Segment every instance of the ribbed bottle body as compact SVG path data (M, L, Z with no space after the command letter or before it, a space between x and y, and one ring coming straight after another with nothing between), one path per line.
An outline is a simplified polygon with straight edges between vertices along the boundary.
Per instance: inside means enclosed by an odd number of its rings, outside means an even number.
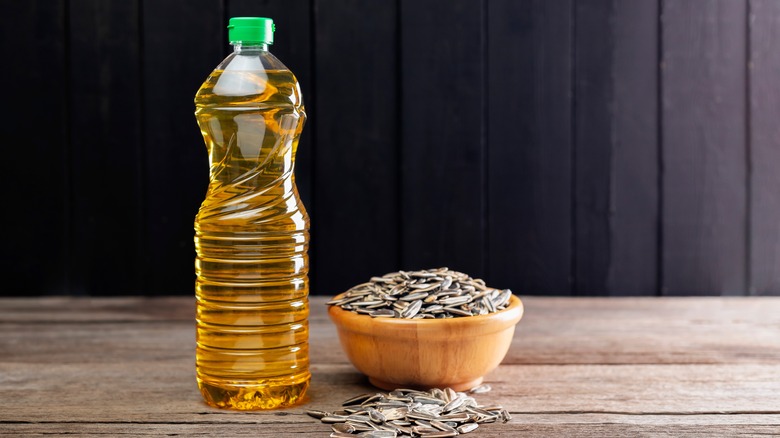
M215 407L245 410L273 408L292 405L301 400L309 384L308 339L308 263L309 219L295 188L294 169L295 155L305 116L297 82L293 74L265 51L257 55L232 55L217 68L201 87L196 96L196 117L208 149L210 166L210 185L195 221L197 326L196 368L198 384L207 403Z

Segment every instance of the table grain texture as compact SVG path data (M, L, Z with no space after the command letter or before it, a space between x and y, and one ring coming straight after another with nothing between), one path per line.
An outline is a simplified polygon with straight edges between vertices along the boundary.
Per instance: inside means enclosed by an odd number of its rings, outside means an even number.
M780 297L680 298L561 298L521 296L526 309L503 364L485 378L494 390L476 396L479 403L505 406L513 417L509 423L486 424L468 437L740 436L780 436ZM81 436L197 436L244 437L329 436L330 427L304 414L306 409L335 410L343 399L376 389L346 360L322 297L311 298L311 356L313 379L305 404L293 408L263 412L235 412L213 409L202 403L194 377L194 297L135 297L107 298L44 297L0 299L0 436L74 435Z

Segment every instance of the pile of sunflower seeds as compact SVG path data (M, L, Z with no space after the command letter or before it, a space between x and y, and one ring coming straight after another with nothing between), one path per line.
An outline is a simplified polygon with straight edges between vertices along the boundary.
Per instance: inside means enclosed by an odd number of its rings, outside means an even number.
M481 385L472 389L468 393L455 391L450 388L421 391L409 389L397 389L388 393L362 394L345 401L340 410L333 412L311 410L306 413L326 424L331 424L332 432L330 437L335 438L361 437L368 438L393 438L408 437L435 438L452 437L474 431L482 424L499 421L506 422L512 418L507 410L500 406L480 406L471 395L490 391L490 385Z
M346 310L379 318L429 319L482 315L503 310L508 306L512 292L508 289L501 290L487 287L482 279L473 279L467 274L443 268L415 271L400 271L387 274L381 277L372 277L370 281L353 287L337 299L327 302L328 305L336 305Z

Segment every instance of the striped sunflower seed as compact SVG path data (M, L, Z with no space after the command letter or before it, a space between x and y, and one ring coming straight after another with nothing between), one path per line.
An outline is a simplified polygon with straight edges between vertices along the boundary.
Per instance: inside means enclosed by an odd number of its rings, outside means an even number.
M509 289L496 289L487 287L483 279L474 279L466 274L443 268L415 271L400 271L372 277L369 281L355 286L335 299L328 301L327 305L338 306L345 310L378 318L393 318L420 319L466 317L499 312L509 305L512 293ZM419 301L425 305L420 308L410 306Z
M511 416L507 410L498 405L484 406L478 404L475 398L470 395L488 392L491 386L484 384L465 392L457 392L449 388L424 391L409 389L397 389L389 393L362 394L344 401L342 409L332 412L313 410L306 411L307 414L331 426L332 432L330 436L340 438L351 437L382 438L396 438L405 436L438 438L449 437L472 432L482 424L500 421L506 422L511 420Z

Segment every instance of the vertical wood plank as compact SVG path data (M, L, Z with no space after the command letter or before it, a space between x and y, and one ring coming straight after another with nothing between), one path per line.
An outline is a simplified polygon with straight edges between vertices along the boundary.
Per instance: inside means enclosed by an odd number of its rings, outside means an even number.
M778 120L780 113L780 93L777 86L780 75L780 53L777 48L780 37L780 2L772 0L750 0L750 67L749 71L750 127L750 197L751 203L750 219L750 265L751 293L761 295L780 295L780 173L776 170L780 160L780 124Z
M313 159L314 153L312 111L314 107L314 84L312 58L312 36L311 31L312 19L311 2L307 0L226 0L226 18L237 16L262 16L272 18L275 24L275 44L270 47L270 51L295 74L299 82L307 111L308 120L301 135L296 155L295 172L296 185L302 200L309 213L313 213ZM223 29L228 24L224 23Z
M746 3L742 1L716 0L697 1L665 0L662 9L662 69L663 217L662 292L666 294L737 294L746 292L746 128L745 118Z
M407 269L433 268L442 265L476 276L483 276L486 261L484 255L484 143L484 111L485 97L483 63L484 59L483 1L455 0L440 0L420 1L401 0L402 70L402 132L401 159L402 171L400 212L402 221L402 266Z
M612 36L613 42L612 68L613 86L613 126L610 133L612 146L611 173L611 214L610 265L605 289L611 295L655 295L658 291L657 265L658 253L659 188L658 121L658 39L659 4L657 0L629 1L613 0Z
M489 263L486 276L490 283L498 287L510 287L518 294L569 294L571 289L571 229L571 132L572 0L541 1L537 0L500 0L488 2L488 176L488 233Z
M394 2L373 2L354 0L315 2L316 80L317 99L312 117L317 148L314 181L316 189L315 208L312 217L312 238L316 243L312 263L317 269L316 288L319 293L331 295L342 291L373 276L397 269L398 257L398 209L397 152L398 143L397 46L397 10Z
M611 259L610 198L612 181L611 168L612 164L613 94L613 44L611 24L613 2L600 0L582 0L575 2L575 80L574 199L574 249L575 253L574 292L578 294L606 294L606 282Z
M4 193L3 222L6 235L2 271L4 282L1 295L68 293L68 182L67 95L68 91L65 38L66 9L63 1L43 2L5 2L0 21L3 36L1 49L4 65L0 72L0 81L3 85L3 99L9 105L4 112L3 154L5 163L2 174Z
M658 9L655 1L629 2L614 0L584 0L576 3L575 120L575 193L575 293L590 295L655 295L657 288L658 164L657 119L657 31Z
M145 290L149 293L194 293L194 260L195 256L193 223L197 210L205 195L208 182L208 166L206 149L194 116L194 97L201 84L223 58L223 42L227 24L222 21L222 3L209 0L173 0L164 2L145 1L143 5L143 114L145 155L146 235L147 250L144 258L146 279Z
M139 258L142 252L142 196L140 172L141 156L141 83L140 78L138 1L110 2L95 0L71 0L70 5L70 44L71 107L70 111L72 154L71 178L72 184L72 255L71 260L72 292L95 294L126 294L139 292L141 281Z

